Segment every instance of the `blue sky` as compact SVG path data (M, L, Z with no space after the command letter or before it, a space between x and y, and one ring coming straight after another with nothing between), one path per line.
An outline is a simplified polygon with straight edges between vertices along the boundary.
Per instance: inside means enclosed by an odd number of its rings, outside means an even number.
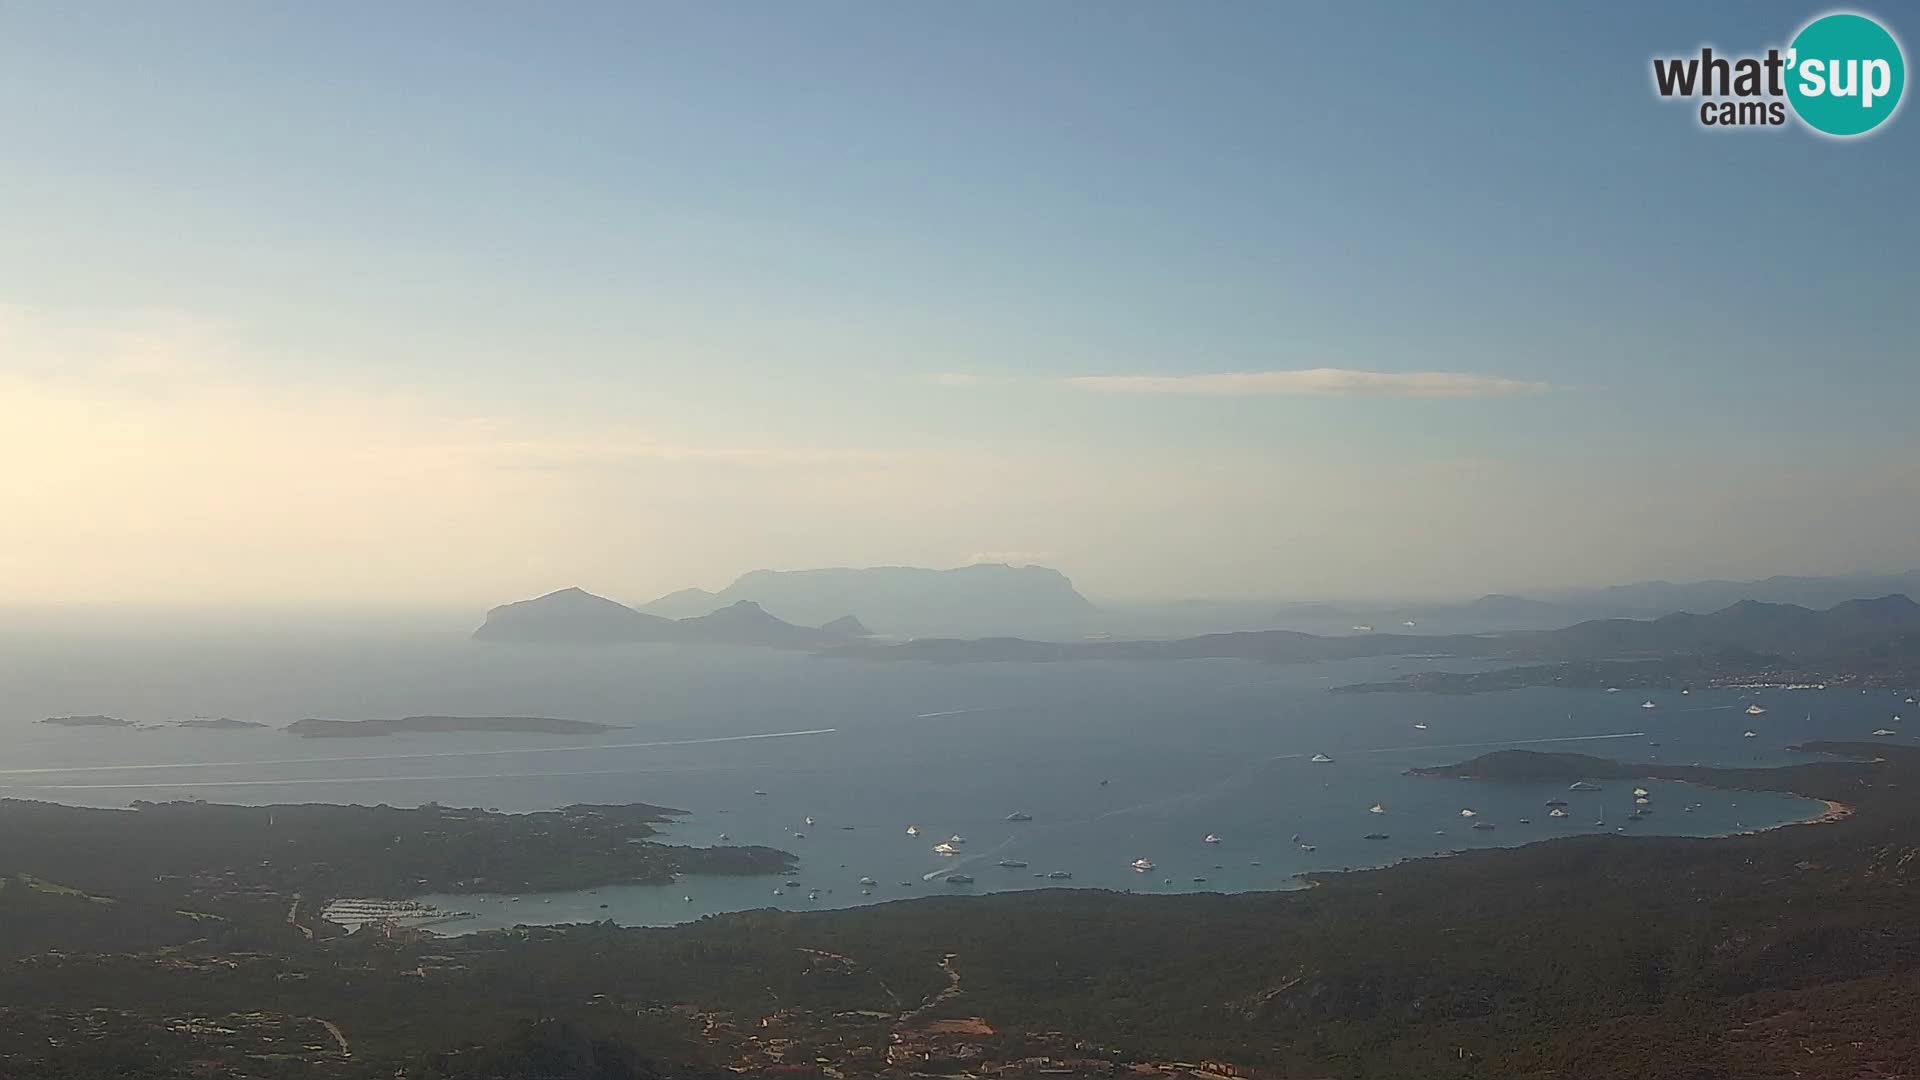
M106 406L207 434L251 408L223 445L312 426L312 444L284 447L286 484L236 476L241 491L330 509L319 521L392 520L405 485L378 496L327 477L329 411L392 414L360 446L423 431L413 451L536 449L539 482L518 462L506 487L462 471L469 501L435 511L477 523L508 499L602 538L598 546L533 529L442 572L422 565L445 536L423 517L368 570L345 572L327 594L441 601L574 579L633 594L723 581L755 565L959 561L994 552L1044 557L1111 595L1446 593L1649 576L1902 566L1914 443L1918 128L1909 114L1864 141L1829 142L1797 129L1712 133L1650 91L1649 56L1779 45L1821 7L1803 5L705 4L66 4L9 5L0 16L0 310L13 312L0 363L37 416L99 417ZM1464 397L1099 392L1059 380L1090 376L1169 377L1325 368L1384 373L1445 372L1545 387ZM229 528L250 594L298 600L273 569L296 557L365 565L376 536L291 548L212 496L184 500ZM156 504L149 543L92 552L121 566L109 587L161 601L193 576L184 565L209 537ZM77 464L57 452L66 425L15 452L49 454L60 492L28 491L73 540L124 502L109 459ZM142 491L210 485L201 450L159 451ZM1580 509L1638 493L1646 520L1601 539ZM1398 502L1419 515L1402 542L1349 543L1386 526L1358 508ZM45 600L82 591L79 569L42 576ZM43 567L57 554L19 541L0 565Z

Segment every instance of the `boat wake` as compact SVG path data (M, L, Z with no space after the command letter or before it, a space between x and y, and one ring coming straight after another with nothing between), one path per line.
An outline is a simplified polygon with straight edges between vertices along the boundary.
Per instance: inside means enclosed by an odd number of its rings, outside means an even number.
M939 711L915 714L914 719L928 719L1006 711L1016 707L1003 705Z

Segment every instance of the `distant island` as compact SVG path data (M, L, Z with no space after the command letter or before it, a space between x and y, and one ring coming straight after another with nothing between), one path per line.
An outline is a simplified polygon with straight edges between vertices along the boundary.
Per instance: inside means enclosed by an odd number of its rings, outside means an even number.
M130 727L135 726L132 722L124 719L98 714L76 715L53 717L48 717L39 722L50 725L78 727Z
M892 566L748 571L719 592L685 588L637 607L642 612L671 620L700 615L746 600L783 619L802 624L822 624L853 611L872 629L887 635L1002 635L1012 633L1079 637L1098 628L1102 615L1061 571L1045 566L980 563L951 569Z
M308 738L376 737L407 733L495 732L526 732L550 734L594 734L614 730L617 726L585 721L544 717L512 716L447 716L423 715L389 719L350 720L306 718L294 722L285 729L288 733Z
M578 588L567 588L529 600L502 605L488 612L484 622L473 634L474 640L526 644L601 644L663 642L700 643L812 650L861 640L869 632L857 617L842 615L821 627L800 626L775 617L753 602L741 600L703 615L674 619L647 614Z
M196 717L191 719L175 722L175 727L216 730L265 729L268 725L258 722L237 720L226 717L211 718L205 717Z

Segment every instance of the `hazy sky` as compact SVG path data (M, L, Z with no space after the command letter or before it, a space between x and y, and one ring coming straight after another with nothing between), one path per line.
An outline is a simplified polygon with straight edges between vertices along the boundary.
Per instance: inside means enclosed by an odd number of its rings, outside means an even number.
M1799 130L1713 133L1650 92L1649 56L1781 44L1821 6L1141 3L65 3L0 5L0 602L479 606L572 583L631 600L761 567L1043 560L1098 596L1451 594L1662 577L1901 569L1920 564L1919 119L1910 107L1869 140L1827 142ZM1920 19L1884 5L1912 60Z

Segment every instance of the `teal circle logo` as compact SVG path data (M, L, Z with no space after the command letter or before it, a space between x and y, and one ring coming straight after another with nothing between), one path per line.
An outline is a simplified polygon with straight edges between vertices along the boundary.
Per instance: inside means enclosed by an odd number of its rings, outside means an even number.
M1829 136L1848 137L1865 134L1880 125L1897 110L1904 87L1904 58L1897 40L1875 20L1853 13L1834 13L1815 20L1802 29L1790 44L1787 94L1796 114L1810 127Z

